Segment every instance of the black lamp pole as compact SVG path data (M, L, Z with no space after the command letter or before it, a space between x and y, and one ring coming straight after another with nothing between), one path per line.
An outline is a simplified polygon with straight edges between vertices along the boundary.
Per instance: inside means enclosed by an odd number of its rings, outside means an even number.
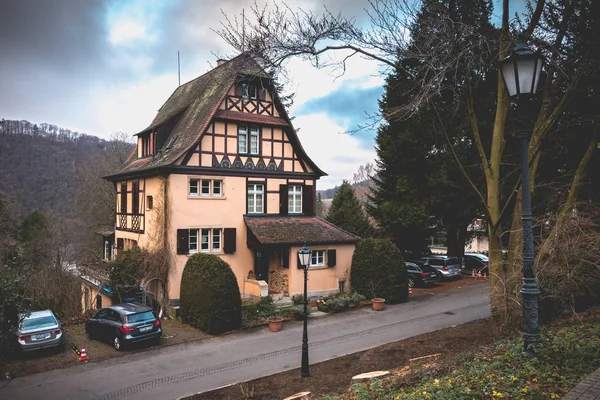
M520 131L518 134L521 170L522 196L522 234L523 238L522 261L522 287L520 291L523 299L523 334L524 342L523 353L527 355L533 354L533 346L540 342L538 312L538 297L540 292L536 282L534 263L534 248L529 169L528 150L529 141L528 132ZM519 36L519 42L509 57L500 62L500 69L510 97L516 101L518 107L522 100L527 100L534 96L539 82L543 60L541 55L532 51L526 44L525 36Z
M303 331L302 348L301 371L301 377L310 377L309 368L308 341L308 334L307 330L308 318L308 309L307 290L308 270L310 261L311 251L304 243L304 247L298 251L300 260L304 270L304 287L303 304L304 312Z

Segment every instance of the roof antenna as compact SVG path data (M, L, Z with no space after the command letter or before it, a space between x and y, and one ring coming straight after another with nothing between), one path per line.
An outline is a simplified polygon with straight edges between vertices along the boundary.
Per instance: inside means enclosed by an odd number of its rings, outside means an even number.
M180 53L178 50L177 54L178 64L178 88L180 85Z

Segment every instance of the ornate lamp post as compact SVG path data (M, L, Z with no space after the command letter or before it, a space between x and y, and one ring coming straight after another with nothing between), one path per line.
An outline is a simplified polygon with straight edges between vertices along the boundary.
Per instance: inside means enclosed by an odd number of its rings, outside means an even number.
M523 238L522 261L522 287L520 291L523 298L523 321L524 354L533 354L532 346L539 342L538 299L540 292L537 286L534 267L534 246L532 222L528 153L529 136L527 131L520 131L517 135L519 140L522 190L522 234ZM509 95L517 104L534 96L537 90L543 62L543 57L537 52L532 51L527 45L525 36L520 35L518 43L510 56L500 62L500 69Z
M301 377L309 377L310 375L309 371L308 348L308 336L307 332L308 314L307 286L308 274L308 269L310 262L312 251L307 247L305 242L304 247L298 250L298 255L299 261L304 270L304 296L303 294L304 316L303 330L302 349L301 372Z

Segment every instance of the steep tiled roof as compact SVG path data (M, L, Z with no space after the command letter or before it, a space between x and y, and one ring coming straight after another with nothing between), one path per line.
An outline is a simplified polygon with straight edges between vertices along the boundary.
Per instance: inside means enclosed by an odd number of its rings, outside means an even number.
M136 159L136 151L133 152L123 167L115 175L170 165L174 162L198 140L206 128L212 116L234 82L239 76L256 76L267 79L271 79L254 60L245 54L241 54L195 79L177 88L160 110L150 125L139 133L144 133L155 129L165 124L177 121L165 144L173 137L178 137L170 149L162 148L156 156Z
M316 216L254 217L246 216L244 219L248 228L258 241L262 244L301 244L305 242L309 244L344 243L355 243L359 238Z

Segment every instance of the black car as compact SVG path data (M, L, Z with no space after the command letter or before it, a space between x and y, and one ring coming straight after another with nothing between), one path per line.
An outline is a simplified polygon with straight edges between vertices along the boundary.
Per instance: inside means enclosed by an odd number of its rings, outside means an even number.
M474 272L477 274L484 274L489 275L488 265L489 263L489 258L483 254L473 253L465 253L463 257L463 274L470 275Z
M433 284L439 281L441 273L440 273L434 268L428 265L424 265L423 263L419 262L406 262L406 268L409 275L408 278L408 283L410 287L420 286L424 286L429 284Z
M147 341L152 341L158 344L162 334L161 323L160 319L156 318L151 308L140 304L132 303L126 303L111 306L104 308L97 313L85 323L86 332L89 337L112 343L115 349L119 351L128 345L138 342Z

